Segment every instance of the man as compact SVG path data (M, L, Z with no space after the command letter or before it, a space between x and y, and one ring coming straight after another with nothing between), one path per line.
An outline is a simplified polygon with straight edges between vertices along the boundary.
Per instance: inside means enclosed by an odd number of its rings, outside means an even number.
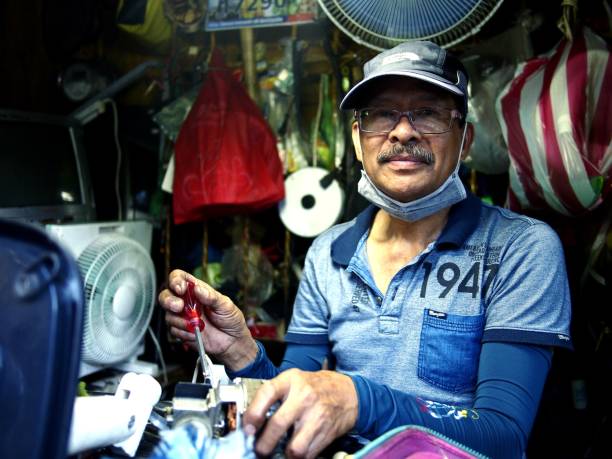
M274 378L260 389L244 418L250 430L263 428L257 442L258 453L267 454L291 426L293 431L287 447L289 455L312 458L335 438L348 432L370 440L399 425L416 424L428 427L492 457L521 457L525 449L555 346L571 347L569 336L570 303L562 249L554 232L541 222L483 203L466 192L458 177L459 162L468 154L475 130L465 119L467 108L467 72L458 60L431 42L407 42L376 56L364 66L364 79L345 96L340 108L355 110L352 136L358 160L364 165L358 191L373 204L351 222L337 225L318 237L309 250L286 339L288 349L280 369L297 368L281 373L268 360L261 345L251 339L242 315L231 300L198 281L197 294L206 306L205 348L225 364L231 376ZM194 340L179 315L186 281L195 279L182 271L174 271L160 299L173 335L190 342ZM266 410L279 399L283 404L264 426ZM336 371L320 370L324 359L331 361Z

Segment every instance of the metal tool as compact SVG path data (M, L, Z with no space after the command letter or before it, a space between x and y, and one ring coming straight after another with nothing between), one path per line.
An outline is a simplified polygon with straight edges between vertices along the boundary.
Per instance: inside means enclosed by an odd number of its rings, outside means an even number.
M188 322L187 329L196 335L196 340L199 356L199 361L202 369L202 373L205 381L211 382L213 377L211 364L209 359L206 354L202 335L202 331L205 327L205 324L201 318L202 310L202 305L197 299L194 290L196 285L189 280L187 284L187 289L183 297L184 303L183 316Z

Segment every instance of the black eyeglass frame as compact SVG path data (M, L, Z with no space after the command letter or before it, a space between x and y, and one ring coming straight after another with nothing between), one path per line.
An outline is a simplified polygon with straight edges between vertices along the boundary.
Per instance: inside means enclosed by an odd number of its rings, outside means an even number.
M453 124L455 119L463 119L464 117L458 109L445 107L422 107L404 111L382 107L367 107L354 110L354 119L358 122L358 126L361 132L376 134L387 134L395 128L401 119L402 116L406 116L413 129L424 135L434 135L446 133L452 130ZM442 131L434 132L424 132L414 126L413 112L421 110L427 110L430 109L450 111L450 119L448 128ZM397 113L397 119L392 128L386 131L376 131L363 129L362 125L361 112L368 110L388 110L386 111Z

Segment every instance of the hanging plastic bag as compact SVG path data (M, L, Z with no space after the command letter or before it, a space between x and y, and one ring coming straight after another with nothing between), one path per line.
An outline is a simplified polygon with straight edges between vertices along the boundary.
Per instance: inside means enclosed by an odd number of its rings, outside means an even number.
M476 126L476 133L467 158L462 163L469 168L485 174L502 174L508 171L510 161L507 149L498 120L495 114L495 101L500 92L513 77L515 66L502 61L496 61L490 58L485 58L475 55L472 61L477 60L480 66L473 71L467 63L466 66L471 75L477 75L470 80L471 87L468 108L467 120Z
M206 80L179 133L175 147L175 172L173 186L173 202L174 222L178 224L193 221L199 221L221 216L250 213L270 206L284 198L284 180L282 166L277 150L275 137L256 104L250 98L243 87L225 66L219 53L215 51L212 58Z
M519 66L514 78L501 94L497 102L497 113L511 158L508 204L514 210L551 210L567 216L576 216L598 207L610 192L612 185L610 170L612 163L611 134L612 100L612 63L609 50L604 40L585 27L571 42L565 39L547 55L532 59Z

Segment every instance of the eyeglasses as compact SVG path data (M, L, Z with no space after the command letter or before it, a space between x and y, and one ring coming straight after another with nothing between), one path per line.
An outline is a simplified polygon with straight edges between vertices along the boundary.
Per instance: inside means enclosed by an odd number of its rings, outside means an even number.
M358 121L359 129L364 132L373 133L386 134L392 131L398 123L402 116L406 116L414 129L423 134L440 134L451 130L454 119L461 119L462 115L458 110L438 107L425 107L406 111L384 108L364 108L355 111L355 117Z

